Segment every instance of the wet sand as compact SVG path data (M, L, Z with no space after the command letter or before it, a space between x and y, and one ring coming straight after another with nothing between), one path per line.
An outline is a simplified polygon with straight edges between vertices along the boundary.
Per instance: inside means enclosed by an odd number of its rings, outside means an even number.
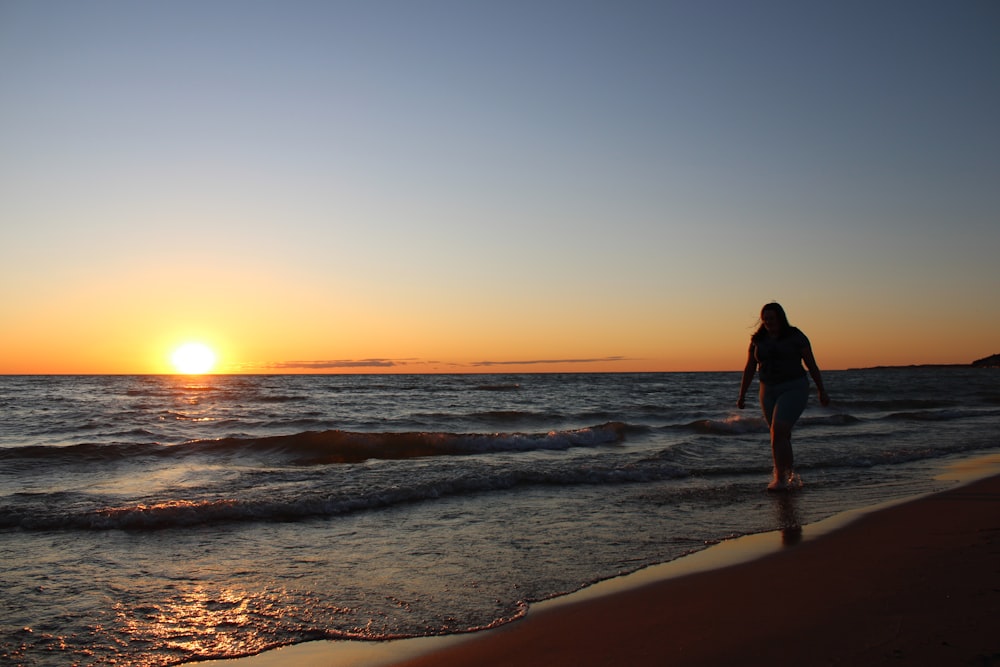
M395 665L399 667L578 666L621 665L658 667L786 663L804 665L1000 665L1000 475L937 494L863 514L847 522L844 516L803 530L733 540L695 555L589 589L585 593L534 606L524 619L494 630L453 638L374 643L318 642L280 649L248 659L219 662L248 667L294 664L312 667ZM721 563L753 558L733 566Z

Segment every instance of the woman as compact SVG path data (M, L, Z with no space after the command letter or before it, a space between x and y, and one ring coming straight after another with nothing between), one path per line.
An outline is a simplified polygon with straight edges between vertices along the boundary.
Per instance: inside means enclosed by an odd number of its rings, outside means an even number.
M761 408L770 429L774 474L767 490L776 491L794 488L801 484L794 472L791 439L792 428L804 410L808 399L809 384L806 374L806 367L817 388L820 403L826 407L829 403L829 398L825 390L820 371L813 355L808 338L797 328L790 325L782 307L776 303L769 303L762 308L760 316L761 324L751 338L747 362L743 373L737 408L745 408L745 396L755 374L759 368Z

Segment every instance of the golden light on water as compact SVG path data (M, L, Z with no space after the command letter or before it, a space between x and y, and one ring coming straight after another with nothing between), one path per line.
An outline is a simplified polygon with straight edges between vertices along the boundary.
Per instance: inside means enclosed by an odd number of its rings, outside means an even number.
M258 652L272 646L267 635L258 635L249 629L252 615L249 610L252 603L259 602L250 592L224 589L211 593L206 589L196 586L158 605L137 610L120 603L115 603L116 623L120 631L133 641L145 641L164 646L193 657L205 655L238 656Z

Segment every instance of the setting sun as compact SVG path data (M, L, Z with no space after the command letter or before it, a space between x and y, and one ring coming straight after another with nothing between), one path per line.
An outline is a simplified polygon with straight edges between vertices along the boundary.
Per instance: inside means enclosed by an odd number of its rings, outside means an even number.
M202 374L211 371L216 362L216 355L214 351L203 343L187 343L177 348L171 356L171 362L178 373L187 374Z

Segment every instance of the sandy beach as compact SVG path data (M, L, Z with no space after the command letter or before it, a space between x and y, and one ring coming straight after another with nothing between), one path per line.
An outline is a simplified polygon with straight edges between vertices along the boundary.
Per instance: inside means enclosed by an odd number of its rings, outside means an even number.
M492 631L462 637L367 644L356 642L315 642L224 663L249 667L290 664L333 667L385 665L412 667L599 665L699 665L769 664L784 660L807 665L1000 665L1000 645L995 622L1000 616L1000 476L993 476L941 493L851 517L839 517L828 526L806 527L801 535L770 534L731 541L684 559L558 601L534 606L524 619ZM721 562L752 559L732 566Z

